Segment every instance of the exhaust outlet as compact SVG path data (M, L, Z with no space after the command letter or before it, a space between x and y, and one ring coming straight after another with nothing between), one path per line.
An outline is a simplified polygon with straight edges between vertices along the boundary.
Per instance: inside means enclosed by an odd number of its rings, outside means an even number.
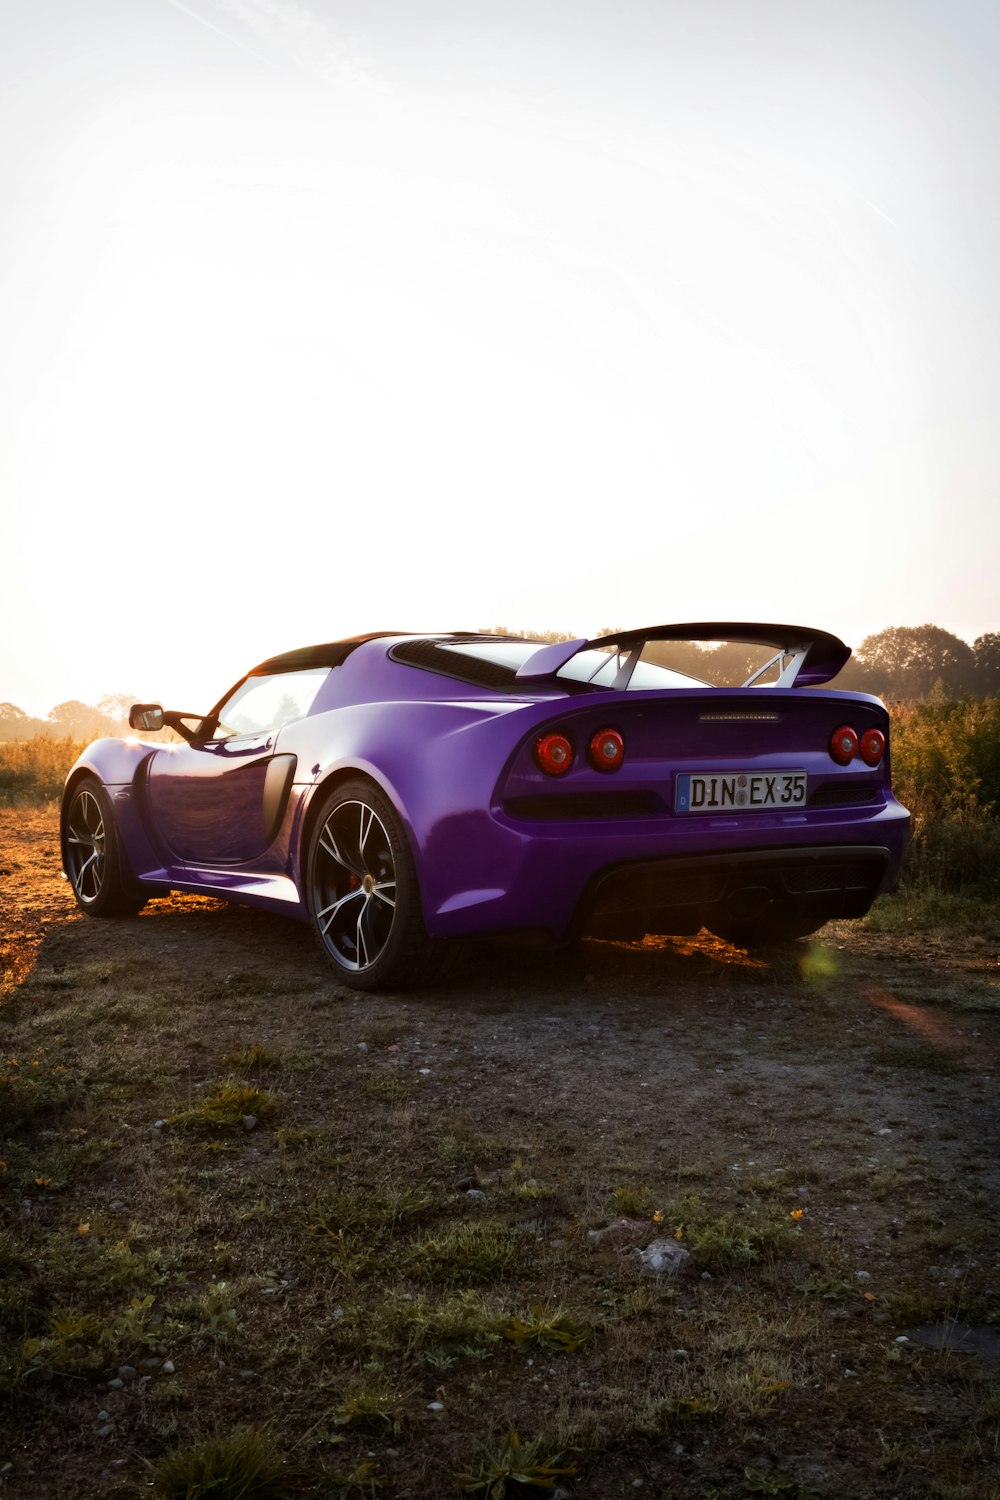
M771 892L766 886L754 885L741 887L731 892L726 901L726 914L729 919L740 922L755 921L773 906L773 897Z

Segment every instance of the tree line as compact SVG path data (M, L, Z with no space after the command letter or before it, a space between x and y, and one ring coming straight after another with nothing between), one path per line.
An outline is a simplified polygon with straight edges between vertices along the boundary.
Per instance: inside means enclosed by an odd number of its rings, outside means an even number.
M126 694L110 694L101 698L96 705L88 705L78 700L69 700L54 706L45 719L35 718L10 702L0 702L0 741L8 742L40 738L87 740L105 736L118 736L129 732L128 711L135 698Z
M934 624L915 627L892 627L865 638L836 680L836 686L849 690L869 692L892 702L1000 696L1000 631L980 635L972 645ZM35 718L10 702L0 703L0 741L9 742L43 737L85 740L128 733L128 708L135 699L129 694L109 694L92 706L73 699L56 705L45 719ZM698 678L723 686L744 682L767 659L767 650L730 643L714 647L691 642L669 642L651 648L651 658ZM522 635L553 641L570 638L568 633L555 631L523 631L494 626L493 633ZM602 628L602 634L614 635L614 628Z
M937 625L929 624L913 627L892 627L864 638L834 682L845 690L867 692L894 702L1000 696L1000 632L985 633L971 645ZM737 685L747 680L773 653L769 649L732 643L714 646L690 642L653 643L647 650L649 659L719 686ZM505 627L495 627L495 633L523 635L553 641L571 638L567 632L508 631ZM600 634L613 637L618 627L602 627Z

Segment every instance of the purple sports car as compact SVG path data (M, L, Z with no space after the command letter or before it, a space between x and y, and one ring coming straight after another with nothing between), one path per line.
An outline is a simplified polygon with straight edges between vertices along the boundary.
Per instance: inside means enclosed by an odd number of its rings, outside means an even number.
M308 921L339 978L359 990L401 985L419 979L446 939L530 929L559 941L581 932L614 937L696 933L702 926L740 946L800 939L834 917L859 917L898 877L910 820L890 791L887 710L868 694L811 690L835 676L851 653L835 636L798 626L712 622L659 627L556 643L487 634L370 635L292 651L256 665L205 716L136 704L129 723L142 734L173 728L171 744L136 738L98 740L82 754L67 779L60 822L64 868L81 909L95 916L130 915L169 889L210 894ZM670 650L691 641L730 641L774 648L769 660L739 687L715 687L670 667Z

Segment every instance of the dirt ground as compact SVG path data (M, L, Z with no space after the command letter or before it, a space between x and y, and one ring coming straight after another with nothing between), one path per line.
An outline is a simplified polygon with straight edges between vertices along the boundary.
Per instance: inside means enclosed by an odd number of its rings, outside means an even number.
M279 918L184 895L153 902L133 921L94 921L79 915L59 868L56 815L48 810L0 810L0 949L7 997L40 995L63 974L87 977L80 1003L100 994L103 973L119 988L133 972L149 991L197 990L212 1000L193 1035L182 1026L164 1042L166 1071L178 1075L246 1040L328 1056L331 1065L375 1067L406 1085L411 1118L440 1130L506 1133L539 1178L561 1177L577 1234L608 1221L621 1184L651 1184L654 1196L694 1186L703 1198L730 1207L784 1193L814 1248L812 1265L835 1264L870 1294L824 1334L825 1381L831 1365L876 1396L883 1375L872 1354L904 1338L886 1306L908 1294L940 1320L952 1310L982 1330L1000 1319L1000 1125L996 1102L1000 1062L1000 952L996 932L958 940L918 933L878 935L858 923L835 923L790 956L752 957L710 937L619 944L587 941L568 956L500 942L469 951L443 986L427 993L362 997L336 987L306 928ZM611 1444L580 1460L575 1496L702 1494L747 1466L786 1466L791 1445L799 1483L825 1495L944 1495L926 1480L942 1448L958 1443L966 1417L939 1428L954 1388L927 1363L895 1422L899 1466L875 1480L863 1443L852 1453L846 1431L765 1433L760 1422L741 1428L746 1446L720 1478L690 1442ZM0 1453L12 1494L103 1493L115 1474L135 1471L128 1452L107 1458L95 1445L94 1489L62 1487L37 1452ZM338 1108L315 1070L285 1086L304 1120ZM137 1130L169 1109L168 1086L154 1081L148 1098L123 1103L120 1124ZM984 1451L954 1495L998 1493L976 1487L997 1472L997 1454ZM395 1474L390 1457L381 1496L436 1494ZM1000 1367L969 1353L964 1368L997 1387ZM550 1273L564 1301L574 1302L573 1268ZM868 1343L837 1343L865 1317ZM0 1047L15 1044L3 1030L10 1007L0 1008ZM676 1489L663 1476L668 1462L678 1464Z
M578 953L554 955L514 940L472 947L439 989L390 999L418 1009L428 1026L455 1045L443 1084L503 1093L497 1074L516 1076L519 1114L557 1114L589 1134L595 1124L613 1120L616 1131L657 1118L697 1138L702 1149L712 1109L731 1108L733 1081L764 1099L769 1117L798 1118L805 1098L822 1101L831 1122L863 1111L880 1150L893 1154L880 1130L925 1142L943 1105L919 1068L897 1078L869 1076L862 1055L872 1048L916 1040L940 1051L945 1073L953 1061L970 1065L947 1108L964 1128L938 1162L959 1165L964 1147L999 1124L993 1109L1000 1066L1000 945L996 937L868 934L858 922L832 923L791 959L752 957L705 934L693 939L647 938L641 945L584 941ZM389 999L360 997L336 985L304 925L209 899L180 895L152 902L135 921L90 921L80 914L61 872L55 810L0 810L0 951L5 983L21 981L37 966L154 963L211 986L248 969L276 988L321 990L343 1003L336 1015L360 1035ZM749 1118L740 1136L757 1138Z

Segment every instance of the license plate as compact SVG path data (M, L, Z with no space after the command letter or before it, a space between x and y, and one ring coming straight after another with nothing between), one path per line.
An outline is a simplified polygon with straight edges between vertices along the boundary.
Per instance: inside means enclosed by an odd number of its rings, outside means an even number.
M761 809L790 809L804 806L807 799L807 776L804 770L783 769L769 772L739 772L729 773L711 772L678 774L675 785L675 813L701 813Z

